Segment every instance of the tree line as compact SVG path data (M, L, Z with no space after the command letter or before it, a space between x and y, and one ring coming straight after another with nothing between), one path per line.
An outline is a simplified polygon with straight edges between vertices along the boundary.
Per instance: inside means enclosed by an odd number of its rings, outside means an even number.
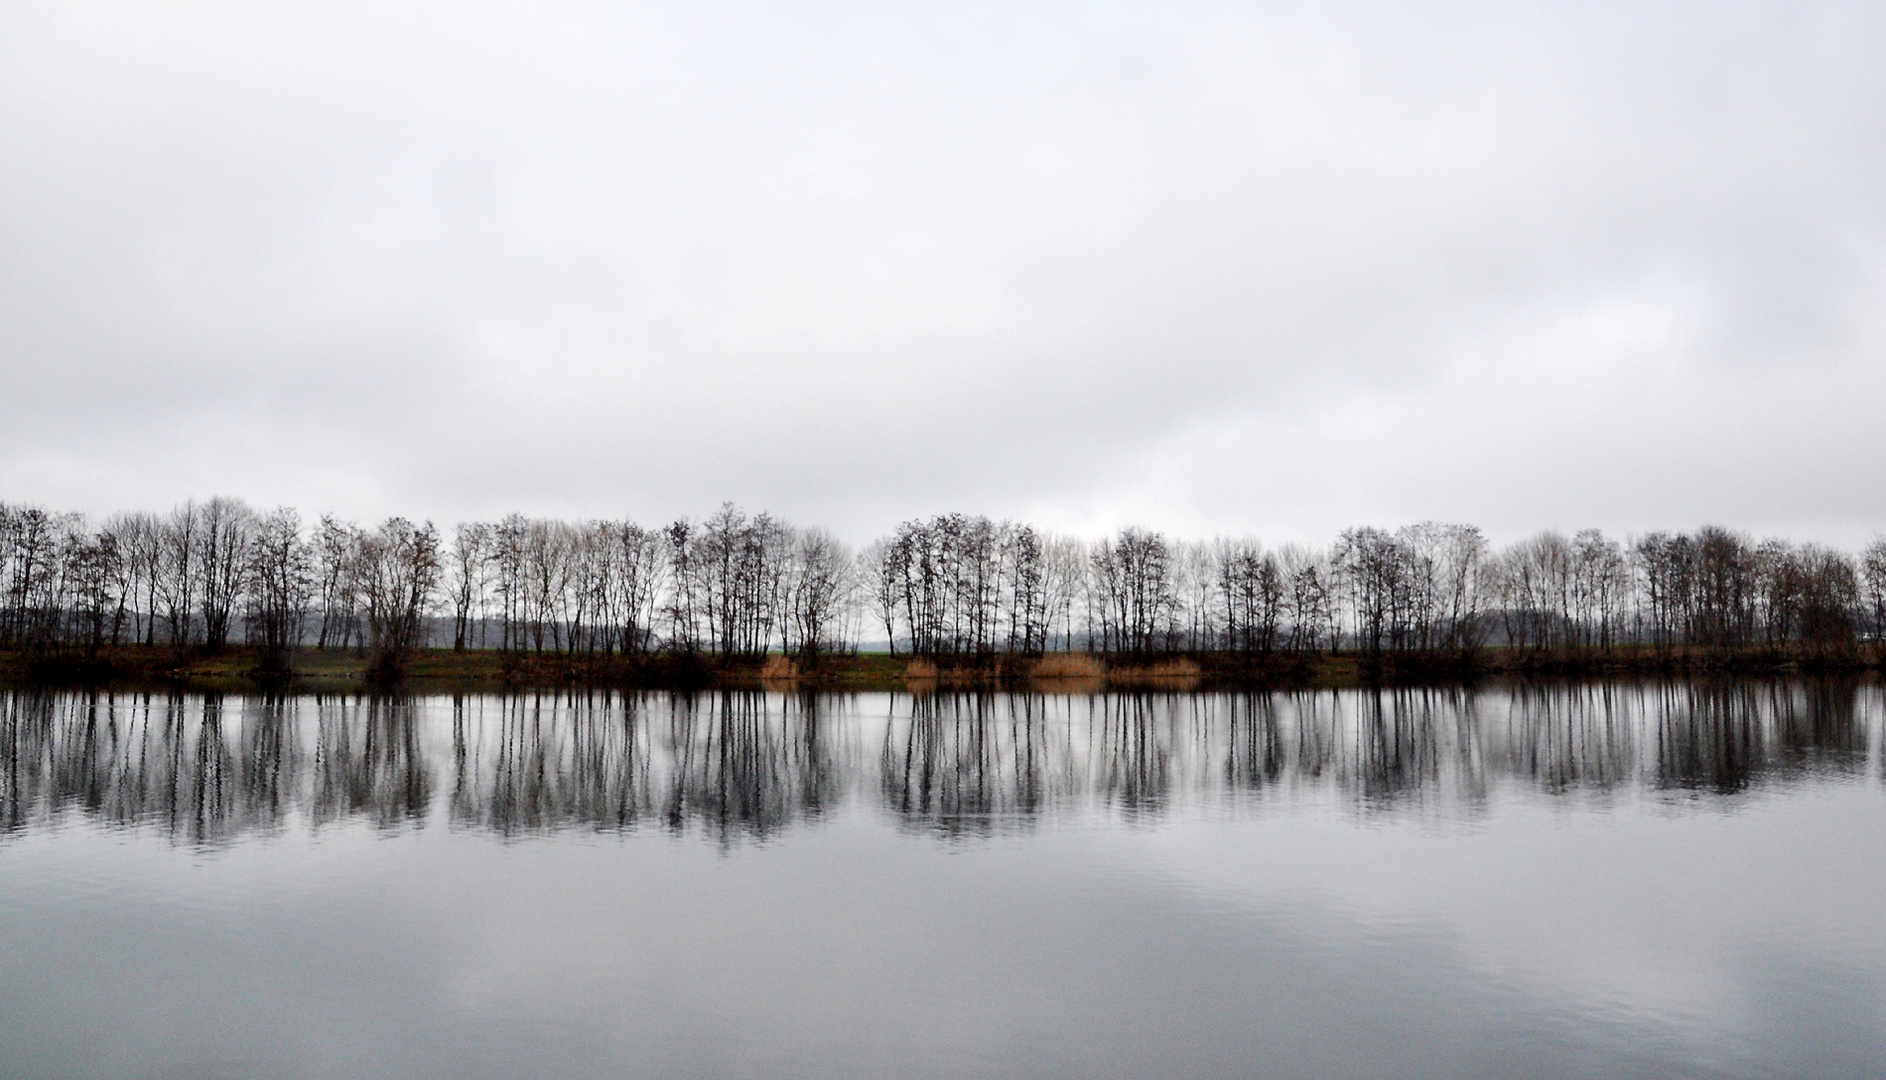
M1344 530L1332 544L1266 546L1252 539L1183 540L1138 527L1096 540L1050 534L1027 524L952 513L906 523L855 552L831 533L725 505L707 517L649 527L627 520L562 521L521 516L458 525L447 538L434 525L395 517L369 528L326 515L308 524L292 509L257 510L234 498L216 498L159 513L117 513L101 519L0 503L0 649L87 655L126 644L183 651L252 647L264 668L286 669L297 648L362 649L390 668L421 647L637 658L661 653L748 660L779 654L810 659L875 640L896 653L969 664L1063 650L1131 656L1216 652L1262 659L1348 649L1368 656L1465 655L1490 644L1532 654L1603 651L1628 646L1667 650L1848 651L1886 630L1886 538L1855 553L1707 527L1692 533L1655 532L1623 541L1598 531L1546 532L1497 549L1473 526L1430 523Z

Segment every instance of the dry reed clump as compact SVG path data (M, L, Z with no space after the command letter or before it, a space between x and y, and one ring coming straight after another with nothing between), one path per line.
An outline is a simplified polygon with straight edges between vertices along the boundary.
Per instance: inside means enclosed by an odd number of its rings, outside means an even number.
M1028 673L1033 679L1095 679L1104 676L1105 668L1097 658L1087 654L1062 653L1044 656L1034 662Z
M784 655L774 654L767 657L760 674L762 681L788 681L798 678L799 672L796 662Z
M1139 666L1117 667L1108 670L1106 680L1112 686L1140 686L1184 690L1195 688L1200 680L1202 670L1196 662L1188 658L1177 658Z
M939 676L939 670L932 661L918 656L909 661L904 669L903 678L910 680L936 680Z
M1179 658L1149 665L1145 670L1148 677L1157 678L1198 678L1202 673L1200 666L1191 658Z

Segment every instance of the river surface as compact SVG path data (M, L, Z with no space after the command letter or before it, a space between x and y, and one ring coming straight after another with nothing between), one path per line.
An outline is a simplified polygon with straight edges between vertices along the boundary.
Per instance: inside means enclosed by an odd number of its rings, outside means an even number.
M0 1077L1870 1077L1886 1075L1886 699L1874 683L1741 681L1257 695L588 695L485 697L225 697L11 692L0 696Z

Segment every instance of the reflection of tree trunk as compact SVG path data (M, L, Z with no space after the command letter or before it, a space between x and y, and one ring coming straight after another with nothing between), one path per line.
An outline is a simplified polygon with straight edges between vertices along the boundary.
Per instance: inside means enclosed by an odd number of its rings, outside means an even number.
M1499 775L1552 795L1636 784L1733 794L1753 784L1865 770L1869 722L1854 679L1528 687L1463 691L1411 690L1208 696L1142 693L1075 697L950 693L896 699L868 744L857 737L878 718L854 716L846 698L737 692L662 696L588 694L456 699L436 738L451 740L450 821L509 835L567 828L617 830L657 821L729 844L770 836L824 814L859 778L875 786L878 803L911 827L955 836L1029 828L1039 815L1061 809L1159 817L1184 800L1229 797L1316 780L1335 787L1369 814L1421 799L1479 802ZM167 697L0 691L0 830L29 829L61 809L106 823L151 826L184 843L212 844L279 827L299 810L315 823L356 817L390 829L425 820L434 790L426 701L395 697Z

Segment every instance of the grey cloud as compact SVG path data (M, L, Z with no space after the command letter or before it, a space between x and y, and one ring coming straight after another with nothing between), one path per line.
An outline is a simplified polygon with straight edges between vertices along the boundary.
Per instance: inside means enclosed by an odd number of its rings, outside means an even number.
M0 367L0 481L6 496L103 510L225 491L367 517L396 511L453 519L508 510L671 517L731 498L868 536L903 516L959 507L1097 528L1132 518L1183 529L1276 532L1444 514L1516 529L1567 521L1634 528L1662 513L1849 536L1886 512L1847 420L1879 402L1883 127L1882 17L1869 5L1233 6L578 5L239 5L9 8L0 18ZM1624 402L1578 396L1580 356L1544 342L1621 304L1684 328L1593 364L1600 381L1625 362L1659 371ZM1749 474L1816 477L1752 496Z

